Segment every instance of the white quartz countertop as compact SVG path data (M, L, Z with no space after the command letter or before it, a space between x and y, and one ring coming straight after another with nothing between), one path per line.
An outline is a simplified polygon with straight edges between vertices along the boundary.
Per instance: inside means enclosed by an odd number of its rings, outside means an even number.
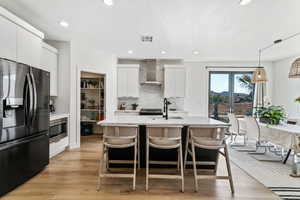
M50 114L50 121L59 119L64 118L68 118L69 116L69 114L68 113L64 113L62 114Z
M98 122L98 125L109 125L118 124L139 125L174 125L193 126L214 127L226 127L230 125L217 120L216 120L206 117L196 117L188 116L180 118L173 118L171 117L167 120L166 120L160 116L116 116L116 115L108 119Z

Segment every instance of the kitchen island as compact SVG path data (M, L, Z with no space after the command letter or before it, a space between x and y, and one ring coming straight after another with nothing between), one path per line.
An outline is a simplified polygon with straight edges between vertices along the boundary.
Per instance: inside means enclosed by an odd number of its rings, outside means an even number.
M116 115L112 117L97 123L101 126L112 125L139 125L140 156L140 162L141 168L145 166L146 139L146 125L183 125L182 133L183 151L185 153L185 146L187 131L189 126L199 126L205 128L216 128L225 129L229 127L230 125L217 120L205 117L198 117L188 116L182 117L174 116L170 116L168 120L165 119L161 116L118 116ZM198 168L210 169L214 169L218 166L213 164L217 162L218 156L218 152L214 150L196 149L197 161L207 162L207 165L202 165ZM165 150L163 151L155 149L150 149L150 156L151 160L162 161L177 161L178 158L176 150ZM128 160L132 159L133 155L133 149L130 148L126 151L118 149L109 149L109 158L112 160ZM111 167L118 166L117 164L110 164ZM173 167L170 165L166 165L166 167ZM188 158L189 161L192 158Z

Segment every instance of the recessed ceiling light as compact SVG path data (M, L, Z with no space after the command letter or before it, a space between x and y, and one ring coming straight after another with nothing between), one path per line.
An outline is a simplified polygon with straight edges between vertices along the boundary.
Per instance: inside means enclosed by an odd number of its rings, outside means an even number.
M198 55L199 53L199 51L193 51L194 56L195 55Z
M109 6L113 6L114 5L114 1L112 0L103 0L106 5Z
M166 54L166 51L161 51L161 54Z
M250 3L251 3L252 0L240 0L239 4L242 5L246 5Z
M62 21L61 20L59 24L61 25L61 26L66 28L69 27L69 23L63 20Z
M128 54L133 54L133 52L134 51L130 50L129 49Z

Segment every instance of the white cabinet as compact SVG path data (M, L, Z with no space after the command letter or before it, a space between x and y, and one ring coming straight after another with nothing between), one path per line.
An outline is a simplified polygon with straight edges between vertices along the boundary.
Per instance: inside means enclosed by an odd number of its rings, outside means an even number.
M16 25L8 20L0 16L0 58L3 58L11 60L16 60L17 56L16 54L17 52L16 47L17 49L17 25Z
M40 63L42 44L42 39L36 36L30 32L22 28L23 27L18 27L17 34L17 61L37 68L40 68Z
M41 64L40 62L41 69L45 70L50 72L50 96L57 96L58 92L58 83L57 85L58 80L57 75L58 77L57 71L58 73L58 52L56 49L49 45L45 43L43 43L41 58Z
M185 97L185 68L182 66L165 66L164 71L164 78L165 76L164 83L164 97L168 98L173 97Z
M44 34L26 22L4 8L0 6L0 58L5 58L35 67L39 68L40 66L41 45Z
M118 97L129 97L138 98L139 96L139 65L133 65L127 66L119 66L118 69Z

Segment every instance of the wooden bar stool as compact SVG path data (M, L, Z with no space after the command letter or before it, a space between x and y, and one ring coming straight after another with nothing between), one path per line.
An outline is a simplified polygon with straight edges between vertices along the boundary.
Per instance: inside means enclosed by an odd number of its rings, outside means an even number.
M146 146L146 191L148 191L149 183L149 179L176 179L181 180L181 191L184 192L184 178L183 167L182 144L182 139L181 134L182 126L169 126L152 125L147 127ZM156 161L149 161L149 153L150 147L158 149L177 149L178 153L178 162ZM151 174L149 172L149 164L174 164L178 166L180 165L180 175L173 175Z
M136 187L136 171L137 163L139 163L138 148L138 126L134 125L113 125L111 126L103 126L104 132L103 138L102 155L100 161L99 171L98 182L97 190L100 190L101 184L101 178L107 177L110 178L133 178L133 191ZM109 160L108 155L108 149L111 148L124 149L130 147L134 147L134 156L133 160L128 161L124 160L113 161ZM133 164L133 174L109 173L106 171L109 167L109 163L128 164ZM105 168L105 173L103 168Z
M185 161L184 168L187 163L187 155L190 154L192 158L193 169L194 173L195 185L195 191L198 191L198 179L225 179L229 180L230 185L232 194L234 194L234 187L233 183L231 170L229 156L227 146L225 139L225 128L216 128L196 126L191 126L188 131L186 143L185 157ZM197 162L196 160L195 147L204 149L213 150L218 150L218 152L225 157L227 168L228 176L206 175L197 175L197 165L207 165L210 163L202 162ZM215 165L215 171L217 166L217 161L211 165ZM224 148L224 152L220 151Z

